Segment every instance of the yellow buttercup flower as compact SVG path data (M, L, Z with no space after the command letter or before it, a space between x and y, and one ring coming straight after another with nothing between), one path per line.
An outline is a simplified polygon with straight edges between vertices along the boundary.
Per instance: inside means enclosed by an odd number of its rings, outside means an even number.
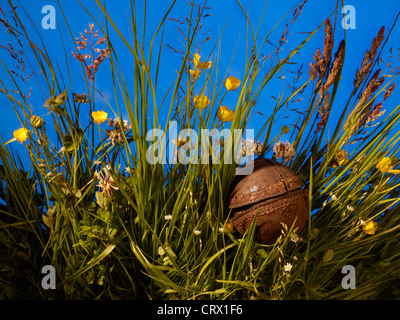
M375 234L376 230L377 230L378 226L377 222L371 220L369 221L364 223L362 227L363 232L369 235L371 235Z
M193 60L195 69L200 69L204 70L210 68L212 63L212 61L202 62L200 62L200 57L201 57L197 52L194 56Z
M100 124L106 121L108 116L108 114L106 112L102 111L94 111L92 112L92 116L93 120L97 123Z
M209 98L207 96L201 95L197 95L199 96L194 97L194 106L199 109L205 109L208 105L210 102Z
M234 91L240 86L241 82L239 79L233 76L229 76L226 80L225 83L225 87L226 87L228 91Z
M28 133L30 132L25 128L21 128L19 129L14 131L13 134L14 138L20 142L22 143L22 142L26 141L29 136Z
M189 70L190 73L193 79L196 79L200 77L201 71L202 70Z
M392 170L392 168L393 168L391 159L387 157L384 157L383 159L379 161L379 163L375 167L383 173L385 173L400 174L400 170Z
M220 120L223 122L232 121L234 117L234 112L229 109L228 107L224 106L220 106L218 109L217 115L219 120Z

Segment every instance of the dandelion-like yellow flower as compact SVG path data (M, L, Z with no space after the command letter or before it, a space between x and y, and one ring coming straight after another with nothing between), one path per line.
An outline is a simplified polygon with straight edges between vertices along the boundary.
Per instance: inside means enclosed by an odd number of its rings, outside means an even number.
M93 120L97 123L100 124L106 121L108 116L108 114L106 112L102 111L94 111L92 112L92 116Z
M225 87L226 87L228 91L234 91L240 86L241 82L239 79L233 76L229 76L226 80L225 83Z
M210 102L209 98L207 96L201 95L199 95L194 97L194 106L199 109L201 109L201 110L206 108Z
M14 138L20 142L22 143L22 142L26 141L29 136L28 133L30 132L25 128L21 128L19 129L14 131L13 134Z
M362 227L363 232L369 235L371 235L375 234L376 230L377 230L378 226L377 222L371 220L369 221L364 223L364 225Z
M387 157L384 157L383 159L379 161L379 163L375 167L383 173L385 173L400 174L400 170L392 170L392 168L393 168L391 159Z
M218 109L217 115L219 120L220 120L223 122L232 121L234 117L234 112L227 107L225 106L220 106Z
M197 52L194 56L193 60L195 69L200 69L204 70L210 68L212 63L212 61L202 62L200 62L200 57L201 57Z

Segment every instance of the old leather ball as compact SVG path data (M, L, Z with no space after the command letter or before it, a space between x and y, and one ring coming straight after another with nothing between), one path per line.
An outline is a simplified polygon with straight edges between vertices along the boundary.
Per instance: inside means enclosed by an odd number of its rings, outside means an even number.
M256 215L255 241L265 244L273 244L282 233L282 223L286 225L288 229L296 230L296 233L300 233L306 224L308 217L308 190L303 188L304 184L298 175L297 175L289 168L273 159L258 158L254 162L254 171L249 175L243 176L235 181L231 192L229 208L231 208L234 215L230 220L234 227L243 235L250 226Z

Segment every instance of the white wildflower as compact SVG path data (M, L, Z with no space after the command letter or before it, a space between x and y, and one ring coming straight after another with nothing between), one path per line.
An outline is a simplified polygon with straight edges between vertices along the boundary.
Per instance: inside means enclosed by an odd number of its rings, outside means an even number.
M242 141L242 156L248 156L250 157L254 155L254 140L252 139L247 139Z
M99 172L95 172L95 177L99 180L99 184L95 186L97 186L101 188L101 192L105 194L110 196L113 192L115 190L119 190L119 188L115 186L115 185L114 181L112 177L109 173L109 168L107 165L107 169L105 168L104 167L102 171L105 173Z
M291 241L295 243L297 243L300 239L300 237L295 233L291 236L290 241Z
M274 146L273 148L274 156L277 159L283 157L283 161L288 161L292 159L296 153L296 152L292 145L288 141L284 142L282 141L278 141Z
M256 155L260 156L263 147L263 143L259 141L255 141L252 139L243 139L242 142L242 149L241 149L243 158L245 156L251 157L255 155Z
M288 273L291 271L292 267L293 267L291 263L286 263L283 268L284 271Z
M193 232L196 236L201 234L201 231L196 229L196 230L193 231Z
M164 218L166 220L171 220L172 219L172 215L165 215Z
M123 132L128 132L131 128L131 124L130 126L128 122L129 121L116 118L113 120L111 117L108 121L108 126L112 128L112 129L107 130L107 132L109 136L108 140L112 139L112 143L114 146L115 141L125 142L124 141L124 136Z

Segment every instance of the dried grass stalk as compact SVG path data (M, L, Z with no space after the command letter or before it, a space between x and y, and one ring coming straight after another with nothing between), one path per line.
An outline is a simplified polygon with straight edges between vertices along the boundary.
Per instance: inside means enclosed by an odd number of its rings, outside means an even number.
M377 51L381 44L384 39L384 32L385 28L386 27L382 26L379 31L377 36L373 39L370 50L369 51L367 50L363 59L363 61L360 70L357 69L356 73L356 77L354 81L354 92L357 90L368 74L372 68L373 62L377 53Z
M372 94L381 86L384 81L384 77L378 78L382 69L378 69L373 76L369 82L365 90L363 91L359 100L355 107L349 115L344 125L344 131L346 131L350 126L351 128L344 143L348 141L352 135L358 131L366 122L367 117L371 110L374 99L368 102Z
M318 48L314 56L315 63L313 65L310 61L310 78L314 81L317 77L320 77L316 85L317 89L321 85L326 71L328 67L330 58L331 58L332 50L334 42L332 31L332 26L329 17L325 22L325 30L324 47L322 55Z
M323 86L321 87L320 92L320 98L321 100L325 93L334 82L341 69L343 66L344 60L345 46L345 42L343 39L339 45L338 51L336 52L334 61L330 72Z

